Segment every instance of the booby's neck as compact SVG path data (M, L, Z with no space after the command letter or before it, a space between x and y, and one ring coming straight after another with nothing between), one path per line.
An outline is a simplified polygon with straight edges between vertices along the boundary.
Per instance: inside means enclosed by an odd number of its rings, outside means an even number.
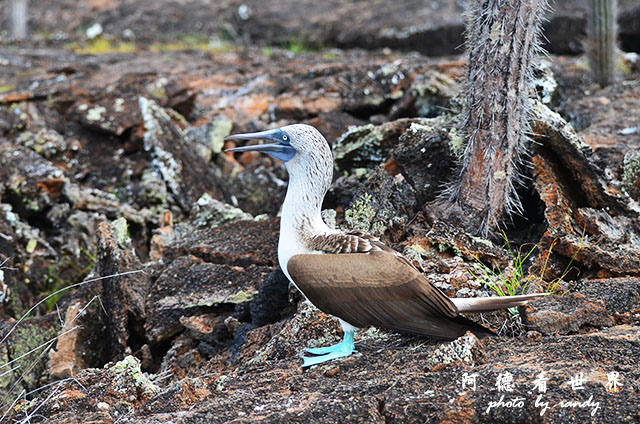
M315 253L310 242L314 236L335 232L326 225L321 216L322 203L331 183L332 175L332 169L330 160L306 161L296 157L286 164L289 172L289 182L282 210L278 251L279 262L284 272L288 275L286 268L289 258L296 254Z
M298 237L309 237L326 231L328 227L321 218L321 208L323 200L327 190L323 187L319 187L319 181L312 181L305 178L296 178L290 177L286 195L282 208L281 227L281 233L294 231Z

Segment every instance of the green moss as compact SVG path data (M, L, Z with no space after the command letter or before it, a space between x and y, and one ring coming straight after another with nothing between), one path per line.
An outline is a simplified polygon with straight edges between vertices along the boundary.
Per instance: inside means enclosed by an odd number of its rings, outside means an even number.
M17 102L9 105L9 111L13 113L22 113L22 111L24 111L26 107L26 102Z
M620 52L616 57L616 67L619 72L625 75L628 75L634 72L635 64L637 64L640 56L634 52Z
M26 248L25 249L26 253L28 253L30 254L34 252L37 246L37 240L35 239L31 239L27 244Z
M435 243L435 245L440 253L443 253L447 251L447 250L451 250L456 256L464 256L462 251L455 245L453 244L439 243Z
M153 97L157 99L163 99L167 98L166 85L169 81L165 78L160 78L145 87L148 94Z
M133 42L113 41L101 37L100 36L83 43L72 43L66 46L66 48L78 54L93 54L93 55L109 53L131 53L137 51L137 47Z
M355 200L350 208L345 211L345 220L349 228L357 230L366 231L371 230L373 220L376 215L376 211L371 207L372 197L369 193L365 193Z
M102 120L102 114L106 112L106 108L102 106L97 106L93 108L92 108L87 111L86 118L89 121L98 121Z
M193 48L186 43L179 41L174 42L162 43L155 43L149 46L149 50L158 53L163 52L178 51Z
M623 186L625 189L632 197L637 198L640 193L640 153L636 151L625 155L623 164L622 179Z
M476 243L484 245L490 248L495 248L495 246L490 240L480 237L471 236L471 239Z
M0 85L0 93L4 93L12 90L16 87L10 84L3 84L5 85Z
M233 44L229 42L217 37L209 39L198 34L182 34L172 41L162 42L155 43L149 46L138 45L132 42L117 40L112 40L102 37L97 37L84 42L76 42L65 45L65 48L79 54L90 54L95 55L109 53L132 53L144 50L155 52L166 52L184 50L197 50L208 53L221 53L230 51L234 48Z
M458 93L459 89L458 84L451 78L443 74L435 72L431 72L424 75L418 76L412 85L411 90L416 100L414 105L418 116L434 116L441 113L441 105L448 103L448 99L452 98Z
M210 39L198 34L182 34L174 41L155 43L148 47L148 50L155 52L165 52L185 50L198 50L203 52L212 54L228 52L234 50L234 45L222 38L216 37Z
M239 304L242 303L250 302L254 298L257 293L251 293L244 291L240 291L227 298L225 303Z
M41 318L25 320L17 326L4 347L0 346L0 366L4 366L9 359L18 359L11 364L3 367L3 371L7 371L14 367L18 367L15 373L10 372L0 377L0 401L11 402L18 393L10 392L11 387L22 389L25 388L32 389L37 387L47 368L47 356L45 352L55 345L55 339L59 330L59 326L57 320ZM22 383L15 384L21 377Z
M123 106L125 102L125 100L121 98L117 98L114 100L114 104L113 109L115 112L122 112L124 111L124 107Z
M0 375L0 400L3 404L7 404L11 402L10 396L8 390L11 386L13 382L13 374L4 372L5 368L9 369L6 364L10 361L9 355L8 348L5 344L0 344L0 366L3 366L3 371Z
M333 209L324 209L326 210L322 210L322 218L327 225L331 228L337 228L337 221L336 223L337 214L335 210Z
M474 363L474 351L478 349L478 339L474 336L465 335L447 344L443 345L436 350L428 361L429 366L434 366L440 364L447 364L458 361L459 362L470 363Z
M466 144L464 138L458 134L455 127L451 128L448 134L449 136L449 145L452 152L459 160L463 157L464 151Z
M329 51L322 54L322 58L326 60L335 60L339 58L338 54L337 54L334 52Z
M47 271L47 282L46 291L40 294L48 299L45 302L48 313L54 310L59 300L64 296L67 291L63 289L81 281L85 278L94 267L96 260L96 255L85 248L81 247L78 256L64 255L49 264Z
M167 198L167 188L163 181L155 170L151 169L147 169L143 172L140 184L140 189L135 199L142 204L147 206L152 205L166 205L168 201Z
M39 205L38 199L27 199L24 203L24 205L27 210L39 212L40 210L40 203Z
M237 304L250 302L257 295L257 291L250 291L240 290L232 294L227 294L219 293L211 295L196 296L192 296L188 299L184 297L172 297L169 303L165 297L165 303L169 304L178 305L188 309L192 308L209 307L224 304Z
M282 46L287 50L296 55L310 53L317 51L320 49L318 45L312 42L308 39L304 37L294 37L289 40Z
M381 143L384 138L384 134L372 124L368 124L363 126L352 127L335 142L333 148L333 153L337 164L343 160L348 159L353 162L355 166L366 167L372 163L377 164L383 160L382 153L380 150Z
M220 392L224 390L224 383L227 378L229 378L225 375L221 375L223 376L218 377L215 382L216 386L216 391Z
M208 133L209 140L209 144L214 154L215 153L221 153L224 145L224 137L228 136L231 132L233 125L233 121L223 116L218 116L211 124L210 129Z
M127 221L125 217L121 217L110 223L111 229L118 244L122 246L130 245L131 241L129 234L129 229Z
M413 244L409 247L412 249L418 254L422 256L427 256L428 254L428 252L421 246L417 244Z
M213 198L207 192L196 202L194 219L196 226L214 228L222 224L234 221L243 220L252 220L253 216L237 208Z
M125 379L132 379L136 387L142 390L143 394L147 396L151 396L159 392L160 389L155 385L147 375L147 374L141 371L139 360L130 355L125 357L122 361L118 362L109 369L109 371ZM119 389L117 383L113 389L117 392ZM122 389L121 390L126 391L126 389Z
M359 179L363 179L368 175L370 174L370 170L366 168L356 168L354 169L353 170L353 174Z
M18 138L17 141L22 145L36 152L46 158L51 158L62 152L67 150L68 146L63 136L51 129L41 129L34 133L27 131L23 132Z

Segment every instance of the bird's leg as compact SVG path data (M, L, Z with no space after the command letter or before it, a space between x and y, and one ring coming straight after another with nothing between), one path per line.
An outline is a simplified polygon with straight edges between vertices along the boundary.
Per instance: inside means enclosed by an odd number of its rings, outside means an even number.
M329 361L338 358L348 356L353 353L356 353L354 343L354 330L347 331L344 331L343 341L332 346L305 349L306 352L315 355L320 355L310 357L302 356L303 360L304 360L303 367L307 367Z

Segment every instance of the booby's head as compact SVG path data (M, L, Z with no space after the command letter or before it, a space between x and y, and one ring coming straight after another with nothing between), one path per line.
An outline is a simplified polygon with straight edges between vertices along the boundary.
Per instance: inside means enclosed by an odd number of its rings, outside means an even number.
M283 161L291 177L302 174L308 177L323 177L322 180L331 182L332 172L332 154L327 142L320 132L310 125L302 124L294 124L279 128L260 132L231 135L226 137L225 140L265 140L269 143L230 148L225 151L237 152L254 151L263 152Z

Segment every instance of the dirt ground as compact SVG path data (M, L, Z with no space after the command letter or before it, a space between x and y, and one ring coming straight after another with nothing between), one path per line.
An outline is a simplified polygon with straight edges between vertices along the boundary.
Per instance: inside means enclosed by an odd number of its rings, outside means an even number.
M30 39L15 41L5 29L0 34L0 409L0 421L65 423L354 422L638 422L640 418L640 158L640 7L633 1L619 1L620 52L617 83L603 89L593 83L582 48L586 12L581 1L557 2L544 28L549 53L535 69L533 139L523 171L527 184L519 191L526 213L504 226L504 232L483 240L429 214L429 206L452 177L465 141L458 135L466 62L463 52L463 1L234 1L30 0ZM370 328L356 334L356 355L303 370L299 356L304 348L333 343L342 336L338 324L303 299L277 267L278 216L288 177L282 163L259 155L223 153L225 135L266 129L301 122L316 126L332 145L335 160L334 181L322 207L334 225L367 230L409 258L434 285L453 298L495 294L482 280L521 275L530 289L555 293L511 314L506 311L472 316L500 336L480 339L469 333L451 343ZM9 2L0 3L1 28L8 28ZM517 254L532 249L531 257L518 263Z

